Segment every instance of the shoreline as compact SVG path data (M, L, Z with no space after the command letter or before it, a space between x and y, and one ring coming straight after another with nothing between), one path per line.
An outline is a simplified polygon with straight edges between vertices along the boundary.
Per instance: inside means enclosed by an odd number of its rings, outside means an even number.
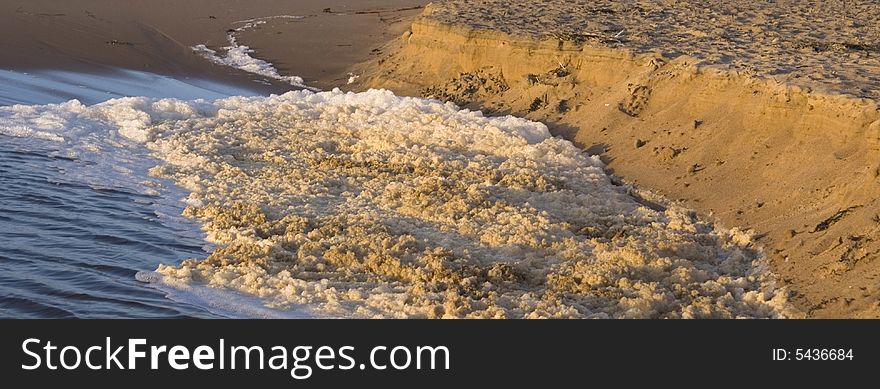
M170 97L191 100L181 94L234 91L233 95L280 94L301 88L228 66L217 65L192 50L192 46L206 43L214 47L226 45L227 22L235 26L240 16L266 17L304 10L310 15L322 12L321 5L339 5L342 11L352 9L339 1L305 1L292 5L288 2L260 0L250 3L246 10L233 8L238 1L151 2L147 4L92 0L74 0L61 3L36 0L0 3L0 31L15 38L0 42L7 55L0 58L0 77L3 81L4 128L0 128L0 138L42 142L70 140L59 152L68 156L59 161L73 165L61 175L70 178L76 167L97 165L106 170L89 179L99 180L125 170L131 159L125 154L109 170L103 162L119 156L115 149L82 143L77 125L63 125L78 120L76 109L112 111L115 106L128 104L124 98L101 107L92 105L110 98L127 96ZM161 259L174 265L185 258L203 258L205 241L200 228L190 219L197 233L190 237L180 223L167 221L182 217L183 195L164 196L163 183L150 186L159 179L145 178L143 192L132 193L134 200L117 193L112 198L120 201L104 211L101 194L87 185L74 187L81 190L64 209L70 214L71 227L57 221L64 231L81 231L80 217L98 221L120 208L131 214L147 213L151 242L142 243L121 262L118 255L144 235L122 215L113 218L114 231L97 231L108 236L102 241L84 237L79 249L90 250L100 264L116 271L109 275L86 266L79 268L76 250L65 252L68 268L63 279L50 282L66 290L40 289L10 281L22 302L4 305L6 316L16 312L18 317L152 317L291 317L259 306L258 298L205 290L199 286L171 291L142 283L136 272L155 269ZM383 20L386 7L398 18L397 6L411 1L367 0L358 5L381 7L356 10L346 18L360 20L358 25L334 26L331 22L315 28L329 38L344 40L355 34L368 53L382 38L388 23ZM41 190L44 171L50 186L68 195L68 188L53 181L55 155L38 155L40 151L27 155L50 165L29 164L36 174L18 177L29 195ZM295 60L299 46L294 44L292 52L278 55L293 63L281 73L308 75L309 68L347 47L332 46L299 67ZM64 282L73 279L89 279L89 289L81 290L82 297L104 299L95 307L79 304L80 299L65 299L60 303L45 300L44 296L58 296L80 289ZM36 248L51 259L52 245L73 237L46 231ZM17 196L16 188L8 188L9 207L27 207L29 202ZM142 201L154 195L181 209L162 203L160 213ZM246 43L260 51L252 56L265 59L259 37L249 37ZM368 57L354 59L347 57L334 58L337 69ZM267 33L285 25L270 24L252 32ZM27 221L15 219L8 224L14 228L28 228ZM107 292L105 278L119 291L116 297ZM13 163L21 162L14 145L11 141ZM203 6L227 7L214 15L215 8L197 9ZM321 15L308 20L317 21L338 15ZM145 304L120 309L114 304ZM319 82L329 76L317 74L311 81ZM169 230L181 239L164 239ZM34 118L23 118L31 109L36 111ZM65 104L70 99L79 99L83 104ZM180 91L180 82L193 88ZM186 248L200 251L180 255ZM142 111L132 122L145 119ZM11 248L20 241L14 238L9 241ZM213 298L221 305L205 303ZM18 259L5 251L4 256ZM35 305L44 309L31 311ZM146 106L134 104L136 110Z
M432 19L430 8L402 37L388 46L389 55L358 66L367 76L354 85L355 90L383 87L401 94L455 101L462 106L495 114L512 114L547 123L553 134L570 140L590 153L600 156L614 175L692 209L729 228L749 229L769 259L771 271L791 291L790 300L807 317L880 317L878 300L880 268L872 264L880 249L877 241L880 207L873 195L879 186L877 158L880 154L880 113L874 100L822 93L741 72L695 65L698 61L686 56L667 58L657 54L549 39L524 38L495 30L446 24Z
M18 37L0 42L0 50L15 54L0 56L0 69L16 71L65 70L88 73L102 73L118 68L147 72L171 77L199 77L276 94L299 88L237 69L214 64L193 51L193 46L203 44L211 48L227 46L226 31L239 26L236 22L249 19L285 15L303 16L300 21L281 20L259 26L242 34L242 40L258 53L254 56L274 64L282 74L304 77L307 85L327 89L346 84L348 67L367 58L373 49L390 40L389 31L407 28L406 20L416 16L425 1L403 0L363 0L355 6L341 0L329 1L308 0L292 3L278 0L258 0L245 3L234 0L199 0L183 2L166 0L146 2L121 2L106 0L73 0L60 3L46 0L10 1L0 4L0 34ZM323 12L328 6L333 13Z

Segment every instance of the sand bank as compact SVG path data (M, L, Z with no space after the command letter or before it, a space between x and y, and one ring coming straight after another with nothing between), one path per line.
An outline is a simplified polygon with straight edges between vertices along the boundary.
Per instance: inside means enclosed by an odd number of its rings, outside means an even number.
M736 2L679 2L656 6L641 2L543 2L453 1L434 4L388 49L390 53L359 67L364 75L354 87L388 87L399 93L449 100L493 113L512 113L548 123L553 132L602 157L613 174L700 211L727 226L752 230L779 280L790 286L792 302L808 317L878 317L880 313L880 216L878 165L880 158L880 113L877 106L877 30L872 11L877 5L871 2L798 2L790 6Z
M700 66L731 70L831 94L845 94L857 97L880 98L880 31L878 24L880 4L873 1L825 1L803 0L779 2L761 2L710 0L686 1L552 1L546 2L488 0L474 1L454 0L438 2L433 8L429 19L445 25L456 25L475 30L502 32L509 35L540 40L551 39L603 47L628 49L641 53L654 52L671 59L684 55L694 57Z

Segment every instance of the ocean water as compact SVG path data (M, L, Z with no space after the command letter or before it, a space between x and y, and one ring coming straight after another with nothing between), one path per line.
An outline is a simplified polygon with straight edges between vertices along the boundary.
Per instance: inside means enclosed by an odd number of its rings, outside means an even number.
M137 71L105 68L99 73L86 73L62 70L43 70L27 72L0 69L0 106L20 104L29 105L38 105L64 102L75 99L85 104L94 104L115 98L130 96L161 97L173 97L183 99L196 99L201 98L210 99L238 95L257 95L256 90L227 85L216 81L194 78L175 78Z
M101 126L92 126L86 121L65 124L47 110L35 115L43 121L38 124L17 120L11 111L0 113L0 275L0 317L25 318L167 318L236 316L186 302L170 300L163 291L147 287L135 278L136 272L154 269L159 263L206 256L207 245L197 225L180 217L183 207L180 201L187 193L170 183L148 178L147 169L155 163L143 149ZM120 70L99 75L57 71L22 72L0 71L0 102L5 110L26 111L36 107L76 99L84 104L93 104L125 96L175 97L184 99L217 98L233 95L257 95L256 91L233 87L205 80L179 80L147 73ZM34 132L34 128L50 129L54 134Z
M644 193L610 179L600 159L551 134L544 124L510 116L490 117L440 101L398 96L380 89L360 93L297 91L267 97L210 83L129 72L104 76L5 73L4 101L25 103L0 107L0 185L0 315L10 317L225 317L294 318L323 317L420 318L720 318L784 317L786 292L775 288L763 265L763 257L746 232L718 227L675 205L644 207Z
M124 317L209 317L214 316L200 307L172 303L159 291L146 288L133 277L137 271L154 267L162 260L204 256L203 241L197 236L189 236L190 230L176 228L163 222L160 210L175 212L174 207L163 207L154 196L119 186L96 186L69 176L70 172L89 168L90 161L66 156L64 151L52 145L27 145L0 135L0 226L0 316L21 318Z

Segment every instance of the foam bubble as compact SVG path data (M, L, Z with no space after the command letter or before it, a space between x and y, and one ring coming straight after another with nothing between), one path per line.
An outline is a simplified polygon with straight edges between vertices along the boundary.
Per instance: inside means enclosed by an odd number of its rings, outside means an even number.
M169 278L159 273L142 271L135 274L135 278L151 287L159 290L165 293L168 299L182 303L203 307L212 313L223 317L237 319L299 319L318 318L322 315L313 313L306 307L300 307L282 310L264 307L258 298L226 289L212 288L204 285L192 284Z
M545 125L514 117L490 117L436 101L396 96L387 91L313 93L305 90L267 97L233 97L213 101L125 98L87 107L75 101L58 105L1 107L2 122L20 126L19 131L41 131L66 140L83 139L95 145L94 155L125 157L106 148L146 146L161 163L149 171L156 177L169 179L190 191L184 215L199 221L215 249L207 258L160 266L146 281L197 296L201 304L217 304L225 290L254 296L260 302L243 302L235 309L308 309L309 314L352 317L567 317L618 318L778 317L786 315L785 291L774 287L750 238L740 231L723 229L698 219L693 212L673 206L658 211L642 205L628 188L614 185L604 171L602 163L566 141L551 137Z
M166 162L152 171L192 190L186 214L200 221L216 249L206 260L188 260L177 266L160 266L156 272L185 283L221 287L258 296L270 307L307 306L328 315L375 317L782 317L785 293L772 287L760 265L760 254L743 235L698 220L690 211L673 207L660 212L642 206L625 188L612 185L599 160L588 156L567 141L550 137L545 125L513 117L489 117L435 101L395 96L388 91L311 93L304 90L275 97L221 102L217 117L189 119L158 125L148 147Z

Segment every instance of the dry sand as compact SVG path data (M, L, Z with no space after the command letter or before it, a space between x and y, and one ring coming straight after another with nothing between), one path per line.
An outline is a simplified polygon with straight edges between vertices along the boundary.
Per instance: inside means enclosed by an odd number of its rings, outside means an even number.
M417 15L425 1L403 0L326 1L310 0L294 1L272 0L166 0L144 1L82 0L57 1L41 0L0 1L0 34L7 38L0 41L0 69L24 70L33 69L57 69L102 72L109 66L148 71L160 74L207 77L261 88L269 92L287 91L291 87L280 82L268 87L252 82L255 76L237 70L214 65L192 52L192 45L206 44L210 47L226 46L226 30L236 27L235 21L277 15L295 15L305 17L297 20L279 19L250 30L241 38L257 52L256 56L274 62L282 73L302 76L310 84L323 88L344 84L347 79L347 67L368 57L372 51L407 28L407 23L401 23L398 31L393 28L403 18ZM329 6L331 13L322 12Z
M880 317L880 202L880 130L878 52L878 4L870 1L824 2L797 1L784 3L733 1L645 2L577 1L449 1L432 4L399 40L389 45L390 53L358 68L366 74L354 88L387 87L397 92L448 100L494 113L513 113L549 123L553 132L602 157L616 176L697 210L728 227L749 229L770 260L773 273L791 289L790 299L806 317Z
M515 36L540 39L553 38L608 47L633 49L639 52L658 52L670 58L686 55L694 57L703 65L746 72L762 77L772 77L778 81L814 88L820 91L880 99L880 3L873 1L780 1L766 2L715 0L689 1L546 1L542 2L494 0L470 1L440 1L429 19L448 25L459 25L478 30L498 31Z

